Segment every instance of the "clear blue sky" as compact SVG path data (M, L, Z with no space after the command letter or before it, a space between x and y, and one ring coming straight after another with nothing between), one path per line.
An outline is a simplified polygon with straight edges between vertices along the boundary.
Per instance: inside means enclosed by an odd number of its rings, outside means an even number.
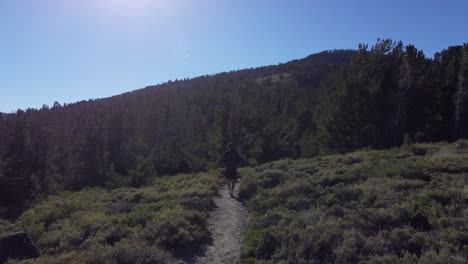
M52 105L54 101L69 103L85 99L107 97L173 79L285 62L327 49L356 48L359 43L374 43L377 38L390 38L413 44L431 57L434 52L450 46L468 42L468 0L399 0L395 1L365 0L196 0L0 0L0 111L5 112L28 107L40 107L44 104Z

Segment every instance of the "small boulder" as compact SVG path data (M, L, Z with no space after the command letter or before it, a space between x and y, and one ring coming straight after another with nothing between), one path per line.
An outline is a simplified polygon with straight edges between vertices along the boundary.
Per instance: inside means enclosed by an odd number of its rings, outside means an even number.
M10 259L26 259L35 258L39 257L39 250L32 240L30 236L25 232L21 231L21 232L14 233L0 239L0 264L4 264Z

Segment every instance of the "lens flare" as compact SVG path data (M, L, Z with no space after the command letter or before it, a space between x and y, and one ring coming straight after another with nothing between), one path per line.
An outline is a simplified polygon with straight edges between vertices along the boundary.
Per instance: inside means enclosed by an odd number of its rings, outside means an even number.
M146 15L153 9L158 7L160 1L144 0L98 0L92 2L100 12L107 13L108 15L112 15L122 17L128 17L132 18Z

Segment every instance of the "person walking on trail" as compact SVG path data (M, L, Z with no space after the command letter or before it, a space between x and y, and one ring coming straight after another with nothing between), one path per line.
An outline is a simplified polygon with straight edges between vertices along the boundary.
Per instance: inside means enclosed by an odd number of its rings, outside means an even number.
M233 143L229 143L227 147L228 147L228 149L224 154L222 159L225 167L225 172L224 176L226 177L228 190L231 197L234 197L233 193L234 191L236 181L238 176L237 173L237 168L238 162L239 164L241 160L240 156L235 149Z

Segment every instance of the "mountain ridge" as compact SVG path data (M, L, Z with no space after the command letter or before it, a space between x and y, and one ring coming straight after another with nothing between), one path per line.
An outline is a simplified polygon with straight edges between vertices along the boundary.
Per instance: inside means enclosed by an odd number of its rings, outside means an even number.
M347 152L367 147L379 149L391 148L412 142L454 140L468 136L468 62L468 45L447 48L429 59L413 46L387 40L380 40L371 47L363 46L357 51L327 51L282 64L169 82L108 98L84 101L62 106L58 103L50 108L21 110L0 121L0 214L14 219L34 200L47 194L96 186L115 188L126 186L140 187L163 175L205 171L220 166L220 158L228 142L233 142L244 157L245 164L254 165L289 157L314 157L320 155Z
M355 54L358 50L348 49L337 49L333 50L326 50L316 53L311 54L305 57L298 59L294 59L283 63L247 68L235 70L206 74L190 78L184 78L172 80L167 80L167 81L152 85L148 85L142 88L137 88L137 89L106 97L101 98L85 99L75 102L65 104L67 105L72 105L78 103L90 101L104 100L114 98L120 96L133 94L143 90L160 88L168 84L197 80L201 80L212 77L223 77L230 74L241 73L248 73L257 71L261 72L257 78L267 77L276 74L282 74L281 70L290 65L297 63L301 63L310 65L325 64L343 64L348 63L351 55ZM265 76L264 75L267 70L276 73ZM332 55L338 55L336 58Z
M129 185L136 187L147 184L153 177L178 173L203 171L218 166L219 156L228 141L233 141L249 163L257 163L289 155L295 131L288 131L297 121L289 115L297 115L306 110L298 108L298 102L304 106L318 90L320 82L343 63L349 62L355 51L327 51L283 64L202 76L191 79L172 81L101 99L94 99L68 104L55 104L49 108L20 110L2 121L0 128L0 157L4 165L0 169L1 194L0 207L22 200L25 204L9 208L4 214L10 216L18 215L27 202L42 193L52 193L65 190L77 190L91 186L107 186L112 188ZM267 128L274 138L277 125L283 126L288 136L283 133L284 142L279 150L262 138ZM278 82L272 81L271 76L287 72L291 77ZM286 119L281 125L267 117L281 115ZM26 184L19 185L19 178L25 178ZM265 127L263 133L257 126ZM265 78L260 82L256 82L259 77Z

